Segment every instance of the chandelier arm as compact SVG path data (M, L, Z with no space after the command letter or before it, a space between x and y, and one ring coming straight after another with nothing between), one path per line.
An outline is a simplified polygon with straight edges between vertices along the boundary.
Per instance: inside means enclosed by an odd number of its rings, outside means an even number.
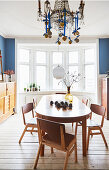
M48 25L49 28L49 32L51 28L51 24L50 15L50 10L48 14L49 26Z
M64 35L65 37L66 25L66 10L64 8Z
M77 24L77 19L75 15L75 33L77 29L77 25L76 22Z
M47 13L46 15L46 35L47 33Z
M77 30L78 28L78 11L77 13Z
M38 12L41 13L41 2L42 1L38 0Z

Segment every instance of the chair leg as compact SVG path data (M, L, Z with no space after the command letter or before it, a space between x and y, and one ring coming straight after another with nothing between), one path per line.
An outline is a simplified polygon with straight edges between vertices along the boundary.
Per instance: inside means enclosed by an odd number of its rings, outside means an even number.
M34 128L34 127L32 127L32 131L35 129ZM32 133L31 131L31 135Z
M27 129L27 126L26 126L20 138L19 143L20 144L23 137Z
M72 129L73 127L73 122L72 124Z
M77 141L75 144L75 162L77 162Z
M75 136L77 136L77 134L78 122L76 122L75 131Z
M51 155L53 152L53 148L51 146Z
M106 141L105 137L101 128L100 129L100 130L103 140L105 144L106 148L108 148L108 145Z
M91 139L93 136L91 133ZM92 131L90 132L92 133Z
M34 169L36 169L39 158L40 151L41 149L42 143L40 143L38 150L37 155L34 166Z
M86 148L88 151L89 143L90 133L90 129L88 127L88 131L87 144Z
M90 118L91 121L92 117L92 111L89 118Z
M64 165L64 166L63 170L66 170L68 160L69 154L68 150L66 153L66 155Z

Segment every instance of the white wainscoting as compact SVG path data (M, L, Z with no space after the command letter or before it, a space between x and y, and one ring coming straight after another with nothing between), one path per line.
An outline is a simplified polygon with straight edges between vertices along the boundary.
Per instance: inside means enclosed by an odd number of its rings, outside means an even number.
M39 102L42 97L42 96L47 95L55 94L57 92L61 92L59 91L39 91L37 92L27 92L17 93L17 106L16 110L17 108L17 112L18 114L21 110L21 107L25 104L29 102L32 102L34 97L37 97L38 104ZM72 92L71 91L72 95L77 96L81 101L83 97L87 97L89 100L89 104L92 103L96 103L97 99L96 101L96 95L95 93L83 92Z

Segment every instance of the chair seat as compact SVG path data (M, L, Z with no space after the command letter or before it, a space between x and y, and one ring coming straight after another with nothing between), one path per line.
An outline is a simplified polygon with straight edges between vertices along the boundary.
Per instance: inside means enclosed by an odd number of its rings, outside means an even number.
M101 126L101 125L96 123L95 121L88 119L87 122L87 127L94 127Z
M61 146L61 141L57 140L59 139L54 136L54 139L52 139L47 135L49 134L47 134L43 136L43 140L49 143L49 142L52 143L50 142L57 144ZM75 140L75 136L71 134L65 133L65 147L68 147L70 143L71 143L74 138Z
M30 124L35 125L36 124L37 126L37 119L36 118L32 118L26 122L26 124Z
M101 126L101 125L96 123L95 121L88 119L87 120L87 127L94 127ZM82 121L81 122L80 120L79 125L82 125Z

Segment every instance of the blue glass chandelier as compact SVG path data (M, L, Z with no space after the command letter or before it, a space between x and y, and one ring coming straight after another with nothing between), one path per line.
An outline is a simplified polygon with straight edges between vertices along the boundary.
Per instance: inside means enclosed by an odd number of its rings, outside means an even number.
M74 40L77 44L79 41L80 32L79 34L80 27L80 21L83 22L84 16L84 7L85 3L81 0L80 3L78 10L75 12L70 10L70 9L69 5L68 0L55 0L54 8L52 11L51 7L50 2L49 0L45 0L44 5L44 13L42 13L41 8L41 0L38 0L38 21L43 21L45 24L45 33L42 35L46 38L51 38L52 36L52 31L50 30L55 29L58 33L58 35L57 42L59 46L61 43L61 41L65 41L68 40L69 44L73 44L72 43Z

